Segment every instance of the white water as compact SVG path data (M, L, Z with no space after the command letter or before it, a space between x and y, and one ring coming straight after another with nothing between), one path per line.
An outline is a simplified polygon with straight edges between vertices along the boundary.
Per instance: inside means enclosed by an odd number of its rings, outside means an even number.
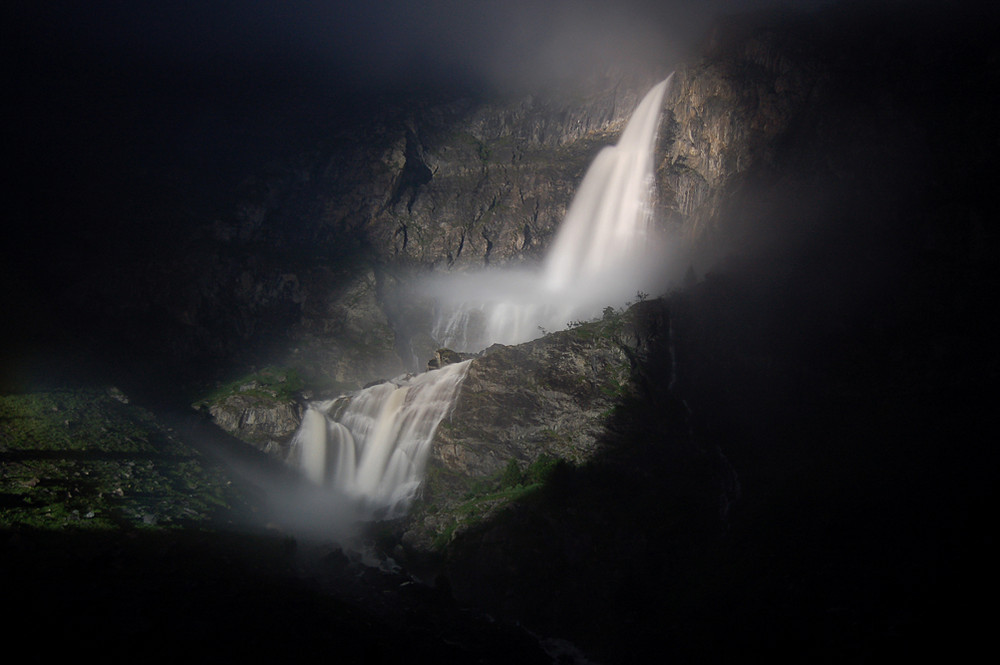
M450 275L428 283L426 288L439 305L432 334L440 345L460 351L478 351L493 343L514 344L533 339L548 331L560 330L573 321L594 319L608 305L620 305L640 292L654 288L656 262L663 258L650 245L651 204L653 191L653 160L662 102L673 75L655 86L639 104L616 145L603 148L587 171L540 271L499 271L490 273Z
M427 372L405 380L383 383L358 392L352 396L310 404L292 444L292 456L305 476L317 484L326 486L356 503L363 516L393 517L404 513L415 496L423 475L431 441L440 423L449 413L468 368L469 360Z
M541 271L506 271L473 275L463 274L429 285L439 307L433 333L439 345L462 351L478 351L493 343L514 344L534 339L547 330L561 329L570 321L594 318L608 305L621 304L642 289L651 274L650 262L662 258L648 246L653 180L653 157L662 101L670 81L669 77L653 88L638 106L616 146L604 148L592 163L562 224ZM347 397L311 404L293 441L292 456L307 478L351 501L361 518L398 516L405 512L419 488L431 443L439 424L449 414L469 366L469 360L400 381L379 384Z

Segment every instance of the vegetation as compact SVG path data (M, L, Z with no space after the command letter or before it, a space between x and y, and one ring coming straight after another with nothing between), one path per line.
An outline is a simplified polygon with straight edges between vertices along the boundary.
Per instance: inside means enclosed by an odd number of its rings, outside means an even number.
M194 450L180 441L147 410L129 404L120 392L91 388L0 396L0 528L87 529L151 528L206 524L222 517L239 499L220 470L211 466Z
M482 522L510 504L525 499L541 490L560 467L570 466L565 461L543 453L533 462L522 469L517 460L511 458L502 471L488 478L478 479L472 481L460 504L449 511L456 518L436 534L433 541L434 548L442 551L452 539L457 531L470 528ZM430 506L425 510L429 513L437 512L437 506Z
M259 371L222 384L195 403L195 407L201 408L236 394L261 397L282 401L294 400L295 395L305 387L304 381L295 368L269 366Z
M627 303L618 309L611 306L605 307L601 316L587 321L572 321L567 324L567 329L576 337L582 341L587 342L603 339L615 341L625 329L628 318L628 310L632 303Z

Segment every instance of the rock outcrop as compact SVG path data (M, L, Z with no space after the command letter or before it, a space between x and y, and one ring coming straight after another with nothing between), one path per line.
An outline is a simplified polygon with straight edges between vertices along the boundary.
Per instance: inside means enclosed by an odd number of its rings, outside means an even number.
M287 401L264 395L254 395L239 394L228 396L212 404L209 408L209 413L212 419L219 427L246 442L269 454L273 454L283 459L287 456L289 443L301 421L301 409L294 401Z
M282 460L287 459L293 435L301 423L303 410L298 393L303 384L294 370L278 368L266 368L258 373L247 376L215 390L213 394L195 403L194 408L206 412L217 426L239 439L270 455Z
M285 348L282 364L295 367L311 385L327 390L350 390L359 388L373 379L399 375L406 369L397 348L397 336L380 302L378 278L374 271L362 269L358 274L347 276L317 265L304 273L303 280L309 287L301 305L301 316L287 331L289 343Z
M508 496L486 496L502 489L504 475L514 474L519 479L511 484L523 484L531 468L562 463L572 466L584 465L600 453L614 411L624 400L642 390L634 380L641 374L652 338L665 344L669 335L665 304L660 300L641 303L624 312L607 312L603 319L581 324L518 346L493 345L472 361L452 413L440 426L434 440L421 497L403 528L402 541L413 557L436 552L447 541L507 503ZM472 503L478 505L471 520L469 508Z

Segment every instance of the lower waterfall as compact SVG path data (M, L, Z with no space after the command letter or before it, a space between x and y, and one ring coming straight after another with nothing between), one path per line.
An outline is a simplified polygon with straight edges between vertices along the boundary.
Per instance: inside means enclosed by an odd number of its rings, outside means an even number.
M370 517L390 518L404 514L415 496L421 482L431 442L440 423L449 414L471 361L467 360L414 376L372 386L352 395L310 404L292 444L292 459L309 479L320 485L328 486L348 499L356 502L361 514Z

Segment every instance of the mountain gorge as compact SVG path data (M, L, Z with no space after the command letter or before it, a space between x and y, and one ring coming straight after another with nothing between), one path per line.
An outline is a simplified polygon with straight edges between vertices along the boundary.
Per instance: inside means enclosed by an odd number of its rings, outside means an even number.
M20 175L19 223L3 249L4 309L17 324L4 331L4 393L83 378L118 385L134 400L227 433L266 453L261 464L292 458L296 432L309 405L458 361L470 361L458 395L433 436L421 489L408 514L365 524L363 538L395 572L363 572L336 546L322 543L309 580L341 589L364 577L376 591L364 600L404 643L413 615L436 637L453 638L456 605L531 633L462 633L483 652L448 655L463 663L505 642L524 663L574 644L576 662L636 662L654 652L683 661L857 661L922 654L967 655L987 637L987 620L964 597L993 593L996 541L988 526L995 497L986 395L997 371L988 316L996 286L997 204L991 195L998 52L983 16L843 3L812 12L779 11L730 17L715 22L697 54L677 66L663 102L655 147L650 245L664 245L656 291L605 304L602 314L524 342L451 352L436 334L433 304L415 287L423 278L495 276L544 261L587 169L602 148L615 143L645 93L671 71L609 68L573 85L502 97L442 91L358 100L284 98L277 112L250 94L228 107L197 106L202 117L147 158L162 124L134 129L112 150L87 128L106 114L48 131L64 111L47 109L27 131L61 146L62 162L32 153ZM149 119L172 117L158 91L137 102ZM402 598L415 580L427 595ZM382 604L398 595L402 618Z

